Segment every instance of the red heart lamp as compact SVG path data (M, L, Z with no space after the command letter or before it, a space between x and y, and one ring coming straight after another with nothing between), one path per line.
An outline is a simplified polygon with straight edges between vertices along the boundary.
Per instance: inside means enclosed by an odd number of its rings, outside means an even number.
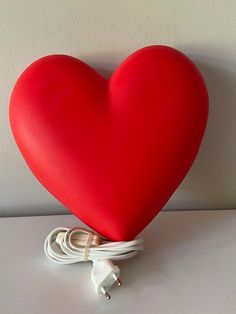
M55 55L47 56L36 61L25 70L15 85L10 102L10 122L15 139L23 156L33 173L46 188L76 216L100 234L112 240L131 240L153 219L168 200L188 172L198 152L206 126L208 111L208 98L206 86L196 66L182 53L172 48L164 46L150 46L139 50L129 56L116 70L108 80L104 78L92 68L78 59L64 55Z

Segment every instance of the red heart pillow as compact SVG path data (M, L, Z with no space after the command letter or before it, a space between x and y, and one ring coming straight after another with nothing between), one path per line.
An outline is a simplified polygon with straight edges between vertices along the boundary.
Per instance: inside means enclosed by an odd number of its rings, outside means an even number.
M62 55L54 55L41 58L28 67L19 78L13 90L10 105L10 120L13 134L21 152L31 170L43 185L75 215L99 233L113 240L128 240L134 238L158 213L186 175L196 156L204 133L208 114L208 99L206 86L197 68L187 57L175 49L163 46L151 46L139 50L131 55L118 67L109 80L105 79L88 65L73 57Z

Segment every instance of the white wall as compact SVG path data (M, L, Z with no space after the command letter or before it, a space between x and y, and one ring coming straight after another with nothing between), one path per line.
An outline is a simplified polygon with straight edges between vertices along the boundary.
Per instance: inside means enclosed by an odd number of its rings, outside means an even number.
M8 104L11 90L19 74L29 64L36 59L47 54L62 53L73 55L80 58L94 66L107 75L132 51L146 45L155 44L171 45L181 50L192 58L202 72L208 85L210 97L210 117L206 136L199 155L190 173L165 207L173 209L186 209L231 208L236 207L236 16L236 1L208 0L181 0L177 1L145 0L141 1L101 0L94 1L56 0L41 1L37 0L0 0L0 215L54 212L63 212L63 208L36 180L26 166L16 147L11 134L8 119Z

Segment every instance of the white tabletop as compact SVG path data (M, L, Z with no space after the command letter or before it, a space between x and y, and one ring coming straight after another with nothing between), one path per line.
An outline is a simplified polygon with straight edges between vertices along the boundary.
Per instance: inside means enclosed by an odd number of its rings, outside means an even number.
M145 251L133 259L119 262L123 285L111 290L112 299L108 301L102 296L97 296L94 292L90 279L91 263L85 263L70 265L57 265L47 260L43 252L44 239L51 230L58 226L71 226L80 224L77 219L70 215L14 218L0 218L0 313L9 314L36 314L105 313L119 313L202 314L236 314L236 210L230 210L220 211L162 212L142 234L145 242Z

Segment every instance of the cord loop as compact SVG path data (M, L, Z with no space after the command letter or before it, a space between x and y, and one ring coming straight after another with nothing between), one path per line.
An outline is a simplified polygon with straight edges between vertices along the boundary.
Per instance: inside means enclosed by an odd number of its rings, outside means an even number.
M130 258L136 255L139 251L143 250L143 239L137 239L130 241L111 242L101 237L97 234L87 229L79 227L70 228L64 227L60 227L53 230L46 239L44 245L44 250L47 257L51 260L60 264L68 264L86 261L94 261L100 259L120 260Z

